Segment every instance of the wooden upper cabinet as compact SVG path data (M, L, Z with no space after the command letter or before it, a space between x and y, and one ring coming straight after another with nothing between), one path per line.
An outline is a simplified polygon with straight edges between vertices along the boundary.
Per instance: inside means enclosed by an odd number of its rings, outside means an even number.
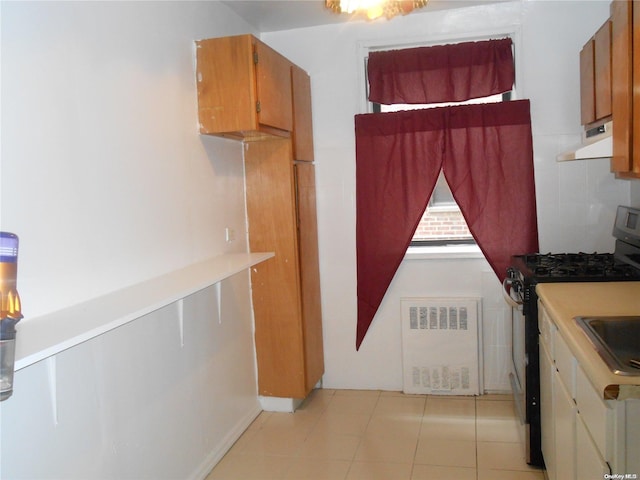
M254 60L256 67L258 102L258 117L259 123L291 132L293 128L293 115L291 78L290 74L292 63L283 56L263 43L255 39L255 53Z
M633 98L632 111L635 112L632 133L633 142L632 143L632 159L630 163L630 178L640 178L640 118L638 118L640 114L640 6L636 0L633 10L633 27L632 46L634 54L633 57Z
M600 120L612 115L611 79L611 22L608 20L603 24L594 37L594 50L595 62L594 69L595 73L594 77L595 83L595 112L596 120Z
M634 127L633 117L634 101L633 84L637 82L640 74L634 76L634 49L633 41L634 27L633 23L634 15L633 2L624 0L611 2L612 40L612 95L613 129L613 156L611 164L612 171L619 176L640 176L640 164L633 165L633 138L632 134ZM635 51L640 54L640 47Z
M611 86L611 23L608 19L585 45L580 53L580 80L581 102L581 123L586 126L607 120L612 115Z
M228 136L238 138L248 138L272 135L288 137L293 127L292 95L290 70L292 65L287 59L251 35L236 36L208 39L196 42L198 106L201 133Z
M314 161L314 153L312 123L311 91L310 78L308 74L298 66L294 65L291 68L292 93L293 97L293 151L295 160L306 161Z
M595 121L595 70L594 65L595 61L594 48L594 42L591 40L585 44L580 53L580 88L581 110L581 124L586 125Z

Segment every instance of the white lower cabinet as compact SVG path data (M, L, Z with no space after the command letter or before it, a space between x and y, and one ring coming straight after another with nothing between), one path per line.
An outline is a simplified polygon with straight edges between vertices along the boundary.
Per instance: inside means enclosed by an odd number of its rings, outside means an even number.
M613 458L613 417L614 411L602 398L591 385L583 369L578 366L577 373L577 396L580 414L586 428L597 449L601 452L601 456L608 460Z
M542 449L548 480L576 479L576 473L576 406L573 393L573 383L575 368L575 360L567 353L568 349L559 335L556 327L545 314L541 312L540 327L541 334L539 338L540 346L540 371L541 375L540 390L542 433Z
M555 433L554 420L555 413L554 410L553 391L555 386L554 378L556 373L548 346L540 336L540 376L541 374L540 389L541 427L541 447L547 473L548 480L557 480L556 469Z
M610 405L599 396L576 361L558 329L541 304L539 323L541 334L539 338L540 343L542 451L549 480L603 480L605 474L610 474L610 466L616 457L616 442L613 434L614 412Z
M575 478L579 480L602 480L606 474L610 473L608 465L603 458L599 450L592 439L584 423L582 416L578 413L576 424L576 453L578 461L576 471L576 476L567 478Z
M556 381L554 387L553 405L554 410L555 446L555 455L556 479L559 480L576 478L576 405L573 399L560 379L558 373L556 373ZM577 477L581 479L585 479L585 477Z

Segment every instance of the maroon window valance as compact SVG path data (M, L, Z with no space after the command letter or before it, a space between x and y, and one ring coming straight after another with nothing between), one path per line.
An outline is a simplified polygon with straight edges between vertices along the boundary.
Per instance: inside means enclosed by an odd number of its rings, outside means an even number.
M516 101L407 111L391 113L357 115L355 119L356 137L356 207L357 277L358 310L356 348L359 348L392 279L404 256L431 195L440 171L442 170L473 236L499 279L503 281L512 254L538 251L538 241L532 143L529 100Z
M370 53L367 65L369 85L369 100L376 103L387 104L421 104L464 101L474 98L479 98L509 91L513 87L515 76L511 38L483 41L375 52Z

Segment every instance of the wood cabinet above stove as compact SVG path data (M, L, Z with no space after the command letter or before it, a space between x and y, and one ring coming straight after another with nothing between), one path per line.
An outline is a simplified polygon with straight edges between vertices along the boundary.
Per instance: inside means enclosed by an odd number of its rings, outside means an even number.
M612 171L620 178L633 178L640 179L640 2L633 2L629 0L618 0L611 3L612 47L612 113L614 121L613 132L613 146Z
M611 23L608 19L584 46L580 53L580 81L581 103L581 122L585 129L611 119Z

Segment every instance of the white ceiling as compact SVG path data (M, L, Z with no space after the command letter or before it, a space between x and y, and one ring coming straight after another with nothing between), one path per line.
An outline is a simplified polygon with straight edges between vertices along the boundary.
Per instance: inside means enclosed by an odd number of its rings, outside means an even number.
M350 17L348 14L336 14L325 8L325 0L228 0L221 1L261 32L267 32L338 23L348 21ZM430 0L426 7L414 11L411 15L437 10L466 7L486 3L494 3L507 0ZM379 21L387 21L383 19Z

